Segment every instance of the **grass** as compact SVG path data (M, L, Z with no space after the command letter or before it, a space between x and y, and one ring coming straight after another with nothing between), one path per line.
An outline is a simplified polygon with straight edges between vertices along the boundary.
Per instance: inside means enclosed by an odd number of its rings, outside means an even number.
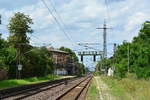
M140 80L132 78L124 78L119 80L114 78L105 76L101 76L104 81L109 87L111 91L111 93L115 96L117 100L150 100L150 82L146 80L142 79Z
M18 79L6 80L0 81L0 89L5 88L12 87L20 85L29 84L35 83L42 82L50 80L59 79L57 78L62 78L62 76L54 75L48 75L44 77L35 77L22 79Z
M87 96L86 100L98 100L98 94L99 96L98 91L96 84L96 80L93 78L90 86L87 93Z

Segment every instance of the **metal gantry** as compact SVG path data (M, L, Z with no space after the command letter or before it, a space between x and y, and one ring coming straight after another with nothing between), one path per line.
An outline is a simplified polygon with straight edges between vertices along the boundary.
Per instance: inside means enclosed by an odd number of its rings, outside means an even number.
M102 60L103 51L81 51L77 53L79 54L77 55L81 56L81 61L83 64L83 57L86 56L93 56L93 61L96 62L96 56L100 56ZM96 71L99 71L99 69L96 65Z
M104 23L102 28L95 28L98 29L103 29L103 51L97 50L99 49L94 49L91 47L90 49L96 50L94 51L82 51L78 52L78 55L81 56L81 62L83 62L83 57L86 56L93 56L93 60L95 63L96 59L96 56L100 56L102 60L103 59L107 58L107 29L111 29L113 28L108 28L106 24L106 22L104 19ZM86 45L99 45L102 43L80 43L77 45L81 45L87 47L89 47ZM116 48L116 44L114 44L114 52Z
M93 61L96 62L96 56L101 56L102 58L103 52L104 51L81 51L77 53L79 54L77 55L81 56L81 62L83 62L83 56L93 56Z

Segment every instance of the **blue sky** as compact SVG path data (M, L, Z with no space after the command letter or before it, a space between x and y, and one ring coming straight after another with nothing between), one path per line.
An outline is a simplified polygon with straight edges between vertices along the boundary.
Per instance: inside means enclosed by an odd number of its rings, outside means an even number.
M84 43L85 42L98 42L102 44L103 42L102 35L103 37L103 31L97 30L96 29L97 27L101 27L103 26L104 18L108 19L107 20L108 26L113 28L112 30L108 30L108 35L107 37L108 43L114 43L121 44L123 40L132 41L133 37L138 35L138 31L141 27L141 24L145 21L150 20L150 10L149 3L150 5L150 0L107 0L108 4L108 9L106 14L106 7L104 1L105 0L50 0L45 0L50 9L53 10L53 13L57 18L61 23L61 21L58 16L54 11L52 7L51 2L54 5L62 20L65 25L64 28L71 39L72 41L68 40L61 30L59 28L55 21L41 1L42 0L0 0L0 13L2 16L2 25L0 25L0 32L3 33L2 37L6 38L8 37L9 33L6 26L7 25L9 21L11 16L16 12L23 12L33 18L34 24L32 27L34 31L33 35L37 37L37 38L30 36L31 38L31 44L36 45L43 45L43 43L50 44L55 47L57 48L61 46L65 46L73 49L74 50L78 50L83 49L82 47L75 45L75 43L80 42ZM111 55L113 50L113 46L112 45L108 45L108 51L109 55ZM102 45L100 46L95 46L95 48L102 50ZM89 66L94 65L92 62L91 65L87 65ZM90 57L89 62L91 59Z

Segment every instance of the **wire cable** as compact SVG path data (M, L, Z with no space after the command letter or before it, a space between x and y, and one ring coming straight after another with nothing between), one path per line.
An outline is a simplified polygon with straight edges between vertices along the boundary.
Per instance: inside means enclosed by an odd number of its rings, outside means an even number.
M74 41L71 39L63 28L59 21L57 19L54 15L53 13L44 0L41 0L45 6L48 10L50 14L51 14L55 21L58 25L58 28L59 26L60 30L62 30L62 31L69 41L70 40L72 42Z
M52 16L57 24L59 25L57 26L61 29L59 30L63 30L62 31L67 38L69 40L74 44L80 46L82 46L77 44L79 43L75 43L68 35L60 23L54 15L52 11L48 6L44 0L41 0L46 8L47 8L49 12ZM63 24L64 26L65 24L63 22L63 21L61 17L58 13L56 9L52 3L51 1L50 1L53 8L55 12L59 17L59 18ZM86 46L88 48L96 50L97 49L87 46ZM83 46L81 47L85 47L85 46Z
M65 27L64 21L62 19L61 15L60 15L55 7L55 4L53 3L54 1L52 3L52 0L49 0L51 4L52 7L60 20L64 27Z

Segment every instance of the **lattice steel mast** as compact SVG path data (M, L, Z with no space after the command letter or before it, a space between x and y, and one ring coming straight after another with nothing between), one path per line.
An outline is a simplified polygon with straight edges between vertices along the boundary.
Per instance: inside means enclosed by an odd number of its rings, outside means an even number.
M106 21L104 21L104 24L102 28L96 28L99 29L103 29L103 58L107 58L107 29L111 29L109 28L107 28Z

